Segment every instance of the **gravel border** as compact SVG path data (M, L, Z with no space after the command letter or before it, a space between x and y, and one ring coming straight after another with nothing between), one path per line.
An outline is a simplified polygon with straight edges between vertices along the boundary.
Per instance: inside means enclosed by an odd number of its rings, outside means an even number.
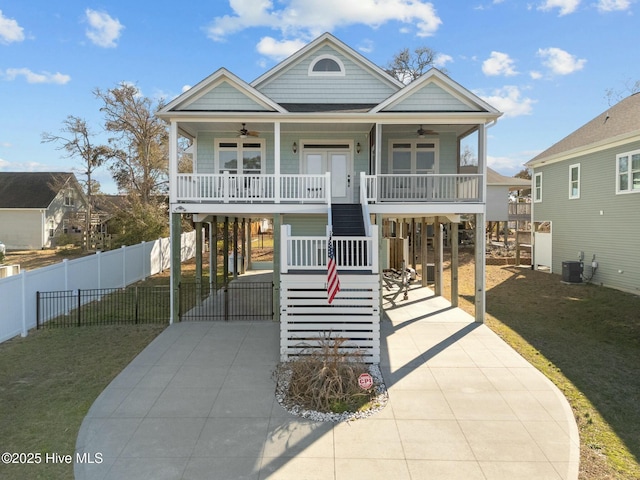
M365 410L356 412L328 413L305 409L298 405L288 405L286 394L291 376L291 370L284 368L281 370L276 387L275 395L278 402L283 408L293 415L314 421L323 422L347 422L359 419L367 418L382 410L387 405L389 396L380 369L378 365L373 364L369 366L368 370L374 381L374 388L377 394L373 402L377 404L375 407Z

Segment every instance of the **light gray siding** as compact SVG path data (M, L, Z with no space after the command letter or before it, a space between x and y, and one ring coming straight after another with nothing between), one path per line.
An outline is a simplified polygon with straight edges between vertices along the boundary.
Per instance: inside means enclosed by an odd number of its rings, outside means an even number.
M390 108L385 109L385 111L474 111L474 109L457 98L439 86L432 83L429 83Z
M283 215L283 224L291 225L291 232L293 236L326 236L327 215Z
M640 261L637 254L640 235L640 193L616 195L616 154L639 149L640 141L624 146L595 153L538 168L534 172L542 172L542 202L533 204L535 221L552 221L552 268L554 272L562 272L562 261L577 261L580 250L584 252L585 274L590 275L592 256L596 256L598 268L592 282L636 293L640 293ZM569 166L580 163L580 199L569 199Z
M505 186L487 186L486 221L508 221L508 208L509 188Z
M368 70L329 46L324 46L265 84L259 86L258 90L278 103L379 103L394 93L397 89L374 75ZM322 55L333 55L341 60L345 69L345 76L308 76L308 69L314 59Z
M184 107L180 110L215 111L269 111L265 107L251 99L244 93L234 87L227 82L222 82L210 91Z

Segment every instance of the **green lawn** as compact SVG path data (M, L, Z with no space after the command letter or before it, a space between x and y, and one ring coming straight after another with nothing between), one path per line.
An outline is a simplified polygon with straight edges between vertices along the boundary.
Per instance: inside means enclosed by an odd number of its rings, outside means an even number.
M567 397L576 417L581 439L581 479L640 479L640 343L640 296L592 285L568 285L560 283L560 277L523 268L501 267L503 278L487 288L487 325L500 335L529 361L551 379Z
M123 325L56 329L32 331L24 338L19 337L0 344L0 452L39 453L43 456L41 464L17 465L0 465L0 479L73 479L73 464L45 464L46 453L57 453L63 455L73 455L77 435L81 422L95 399L112 379L152 340L164 329L167 325Z

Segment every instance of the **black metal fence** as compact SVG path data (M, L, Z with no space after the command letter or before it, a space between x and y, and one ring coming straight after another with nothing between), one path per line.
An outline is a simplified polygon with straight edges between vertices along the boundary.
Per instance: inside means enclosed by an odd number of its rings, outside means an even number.
M93 289L69 291L37 292L37 328L49 328L75 326L154 323L160 324L170 322L170 286L143 287L133 286L127 288ZM212 293L208 281L201 284L182 282L179 287L179 312L180 320L264 320L273 318L273 282L233 282Z
M37 292L37 329L44 326L51 327L124 324L155 323L164 323L169 321L170 304L169 287L137 287L45 292Z
M180 283L180 320L271 320L273 316L273 282L232 282L225 286L221 286L215 293L210 294L208 285L200 286L194 283Z

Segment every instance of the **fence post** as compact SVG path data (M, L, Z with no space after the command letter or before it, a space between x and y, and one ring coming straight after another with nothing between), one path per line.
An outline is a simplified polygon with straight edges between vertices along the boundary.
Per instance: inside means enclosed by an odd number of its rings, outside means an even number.
M36 290L36 329L39 330L40 328L40 292Z
M123 245L121 248L122 254L122 287L126 287L126 246Z
M229 321L229 317L228 292L228 285L225 283L223 291L224 295L223 294L224 308L224 317L225 321Z
M145 247L145 241L141 241L142 248L141 246L142 253L141 257L142 263L142 280L146 280L147 276L145 266L145 258L146 254Z
M138 286L136 286L135 289L135 324L138 324L139 314L139 297Z
M78 289L77 302L77 326L80 327L81 325L81 291L82 290Z
M26 316L27 314L27 308L26 301L27 303L26 294L27 287L26 284L26 270L23 270L21 274L22 275L21 282L22 307L22 329L21 336L26 337L28 333Z

